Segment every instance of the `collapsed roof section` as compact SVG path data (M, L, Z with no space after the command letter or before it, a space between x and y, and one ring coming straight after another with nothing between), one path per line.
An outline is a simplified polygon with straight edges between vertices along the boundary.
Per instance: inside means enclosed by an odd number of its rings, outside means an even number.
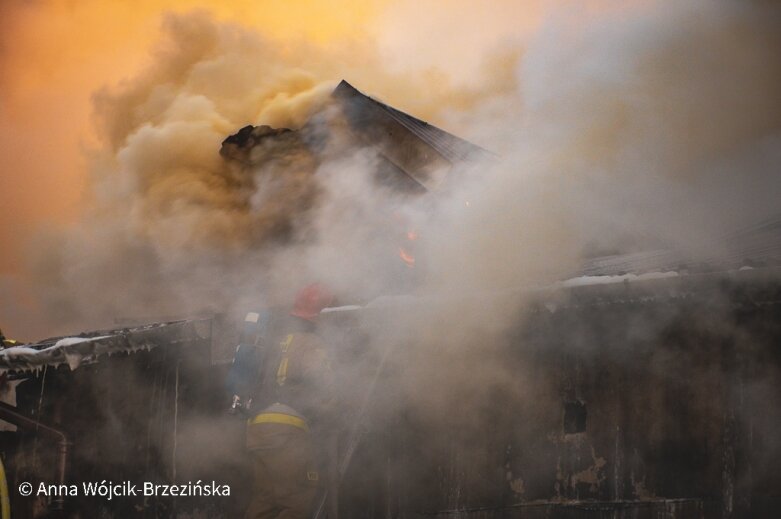
M20 372L33 371L49 366L56 367L65 364L73 371L83 364L94 364L103 356L117 354L128 354L143 350L147 351L159 346L164 346L208 339L211 333L211 319L199 319L197 320L182 320L114 330L88 332L77 336L52 338L37 343L18 346L0 350L0 372Z

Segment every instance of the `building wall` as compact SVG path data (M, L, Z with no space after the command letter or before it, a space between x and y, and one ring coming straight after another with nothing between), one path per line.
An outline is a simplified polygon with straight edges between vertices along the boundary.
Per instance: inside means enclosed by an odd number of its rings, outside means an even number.
M251 474L244 449L244 418L225 415L227 404L223 389L224 367L212 367L210 360L211 339L160 345L152 350L101 358L98 363L81 366L72 372L65 365L32 374L17 387L18 410L66 432L70 444L66 483L80 486L85 482L131 482L141 486L145 482L164 484L215 480L232 487L233 497L223 498L122 497L111 499L81 496L65 500L66 514L58 517L81 518L240 517L246 502ZM46 500L20 496L15 487L21 482L56 484L57 443L37 430L20 430L0 438L0 448L7 471L12 500L12 518L48 517Z
M361 441L339 489L339 519L437 517L482 518L776 518L781 488L781 300L778 283L743 284L712 278L695 288L677 292L657 283L652 291L619 288L612 296L570 292L553 305L544 300L526 307L515 326L500 330L464 350L437 343L439 322L431 324L431 334L419 329L420 340L403 335L387 358L376 338L399 335L399 312L373 310L330 314L324 332L340 383L340 454L359 430ZM74 517L240 517L251 494L251 468L244 446L244 419L227 415L223 383L227 365L210 363L212 340L159 348L127 356L115 356L70 372L65 367L32 377L18 387L18 409L66 430L72 440L69 480L220 481L232 486L230 499L74 500L67 503ZM51 480L56 450L41 435L21 430L0 438L0 445L12 489L19 480ZM18 518L34 517L34 503L15 496L12 506Z
M529 311L491 354L499 354L515 379L483 389L481 397L463 398L464 381L456 378L446 393L455 396L448 413L437 415L421 412L413 394L384 418L377 416L342 488L341 503L345 517L625 517L776 517L781 495L781 445L778 432L781 428L781 311L777 291L716 284L685 297L643 297L567 305L551 313L543 304ZM393 384L405 384L403 371L387 377L379 394L393 394Z

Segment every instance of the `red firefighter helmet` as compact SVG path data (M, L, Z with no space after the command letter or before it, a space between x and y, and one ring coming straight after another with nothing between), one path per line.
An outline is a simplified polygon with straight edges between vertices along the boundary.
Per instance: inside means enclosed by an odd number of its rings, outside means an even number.
M328 307L332 302L334 298L333 294L322 283L313 283L300 290L297 295L291 313L291 315L311 321L315 321L322 309Z

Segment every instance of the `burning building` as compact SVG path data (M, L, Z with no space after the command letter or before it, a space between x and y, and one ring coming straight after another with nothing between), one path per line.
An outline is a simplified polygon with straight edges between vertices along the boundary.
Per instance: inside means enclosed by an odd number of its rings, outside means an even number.
M346 81L342 80L331 94L332 105L328 107L338 111L337 117L329 117L327 134L320 128L321 118L316 116L299 130L275 129L265 126L256 127L248 126L224 140L221 155L251 165L267 161L265 141L274 141L268 146L289 149L292 145L297 151L304 146L313 154L324 149L328 140L339 141L335 147L343 153L362 148L369 148L376 152L378 159L374 173L376 181L391 186L400 193L418 193L446 188L448 174L455 168L464 164L496 159L495 155L480 147L361 93Z
M345 518L463 517L468 518L647 518L774 517L779 506L781 444L776 433L781 427L780 301L781 227L776 219L725 238L727 254L706 262L669 249L588 259L571 278L549 285L461 294L454 312L452 298L390 290L346 302L359 304L324 310L322 318L341 384L339 467L331 481L332 514ZM76 484L100 480L164 483L215 481L230 488L229 496L219 497L24 498L11 492L14 517L38 517L48 508L80 517L236 517L248 501L250 474L243 448L244 421L226 414L227 400L222 387L238 336L233 316L214 316L84 333L1 351L8 403L0 408L0 416L7 424L1 449L11 489L24 481ZM371 98L343 82L333 92L330 105L299 130L247 126L224 141L220 154L240 172L262 166L268 173L295 170L284 178L305 214L321 194L313 183L301 182L327 157L331 160L358 148L371 150L370 174L389 196L403 199L445 192L462 167L498 160L492 153ZM489 309L509 313L510 326L491 328L452 342L449 327L462 334L454 316L483 315ZM271 212L273 238L282 244L302 237L287 211ZM404 272L419 261L405 244L394 262Z

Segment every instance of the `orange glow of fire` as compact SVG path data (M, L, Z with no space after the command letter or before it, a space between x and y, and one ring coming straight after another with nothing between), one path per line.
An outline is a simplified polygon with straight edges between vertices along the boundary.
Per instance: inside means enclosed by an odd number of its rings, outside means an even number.
M403 247L399 247L399 256L409 268L414 268L415 264L415 257L403 248Z

